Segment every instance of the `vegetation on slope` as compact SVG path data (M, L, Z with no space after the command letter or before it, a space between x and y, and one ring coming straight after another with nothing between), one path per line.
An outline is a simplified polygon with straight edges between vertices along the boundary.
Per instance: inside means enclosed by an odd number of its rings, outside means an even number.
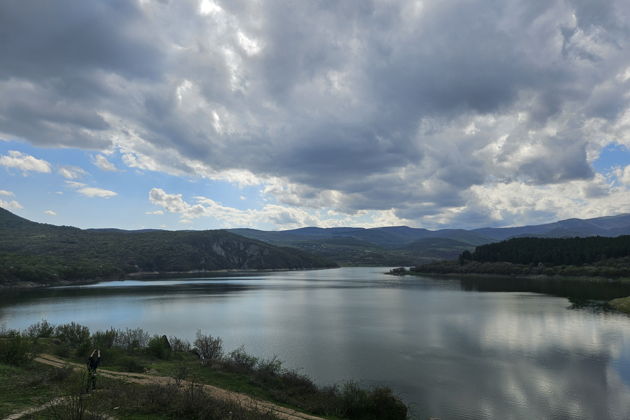
M412 267L408 272L423 274L485 274L507 276L553 276L576 277L623 278L630 278L630 258L601 260L593 264L573 265L557 265L553 266L541 264L517 264L509 262L481 262L465 260L461 261L437 261ZM393 274L404 274L400 271Z
M233 232L281 246L292 247L316 255L344 266L386 266L403 265L407 266L440 259L455 258L464 250L473 250L475 242L474 237L467 238L470 242L446 238L432 237L418 239L411 235L403 236L396 230L394 234L386 228L376 229L368 229L349 228L336 230L322 229L303 229L295 231L273 232L267 232L248 229L234 229ZM431 232L425 230L415 229L422 232ZM315 231L309 236L306 232ZM413 231L410 227L405 229Z
M62 281L74 281L94 279L119 278L131 273L146 272L170 272L207 271L225 269L295 269L329 267L335 265L318 257L296 250L279 247L243 237L221 230L207 231L155 231L83 230L73 227L49 225L31 222L0 208L0 284L26 282L53 284Z
M610 237L630 234L630 214L583 220L579 219L570 219L547 224L506 228L485 228L472 230L454 229L429 230L403 226L372 228L316 228L312 227L281 231L264 231L252 229L232 229L231 232L277 245L295 247L331 259L341 265L414 265L434 260L454 258L464 250L471 250L476 246L516 237L548 237L559 238L592 236L596 235Z
M464 251L457 261L439 261L415 266L411 268L410 272L430 274L484 274L522 276L539 275L577 277L630 278L630 236L622 236L614 238L601 237L573 238L516 238L505 241L479 246L472 252ZM405 274L401 269L393 274Z
M621 312L625 313L630 314L630 297L624 297L622 298L618 298L610 300L608 303L611 307Z
M613 258L618 258L630 256L630 235L611 238L598 236L582 238L578 237L570 238L516 238L505 241L478 246L471 254L462 254L462 258L480 262L508 262L518 264L536 264L540 263L554 265L576 265L589 264Z
M43 321L22 332L8 330L0 334L0 376L4 365L29 367L34 353L42 350L83 364L92 348L100 348L102 353L102 368L107 370L137 372L171 376L175 381L189 380L201 384L208 384L235 391L319 415L337 418L362 419L407 419L407 407L387 388L380 387L364 389L353 383L348 383L336 386L319 387L309 378L298 372L284 368L277 358L261 359L246 353L242 347L228 353L224 352L221 339L198 333L194 344L172 337L150 336L141 329L99 331L91 334L88 328L74 323L55 326ZM154 389L153 398L146 397L146 391L123 390L119 383L108 398L118 395L118 399L110 406L135 407L136 413L152 414L161 412L167 414L166 418L223 418L199 416L199 410L213 402L209 401L194 404L196 410L185 415L176 413L167 406L186 407L185 402L171 396L162 389ZM138 394L139 403L122 396L128 392ZM98 387L103 388L103 378L98 378ZM8 385L7 392L16 391ZM255 418L238 416L232 418Z

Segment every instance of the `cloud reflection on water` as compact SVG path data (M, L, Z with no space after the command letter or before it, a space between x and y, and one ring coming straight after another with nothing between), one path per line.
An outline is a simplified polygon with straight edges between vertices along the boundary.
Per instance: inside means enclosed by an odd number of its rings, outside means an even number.
M150 332L192 338L198 328L223 338L228 351L244 343L249 352L266 357L277 355L290 367L299 368L323 383L355 378L366 384L390 385L415 407L421 417L433 416L451 419L530 419L534 418L623 419L630 404L630 319L620 315L583 309L570 310L567 298L530 293L522 290L506 292L479 292L467 282L413 278L398 279L382 275L383 269L349 269L314 272L271 273L255 278L227 278L181 285L148 283L144 286L68 289L23 292L15 298L4 298L0 304L0 323L6 320L11 327L23 327L44 317L55 323L75 321L97 328L140 326Z

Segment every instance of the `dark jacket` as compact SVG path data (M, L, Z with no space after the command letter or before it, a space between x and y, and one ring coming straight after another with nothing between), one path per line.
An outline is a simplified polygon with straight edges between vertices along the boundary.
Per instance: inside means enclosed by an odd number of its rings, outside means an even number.
M98 366L100 363L100 357L96 356L90 356L88 359L87 364L88 370L94 372L97 370Z

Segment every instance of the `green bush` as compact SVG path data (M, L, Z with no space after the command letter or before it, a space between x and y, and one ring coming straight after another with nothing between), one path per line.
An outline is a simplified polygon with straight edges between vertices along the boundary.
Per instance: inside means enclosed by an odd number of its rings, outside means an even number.
M156 335L149 340L147 349L148 353L152 355L157 358L167 360L171 358L172 354L172 349L167 337L165 335L161 336Z
M33 357L32 347L33 343L29 338L24 336L18 332L10 334L8 337L0 339L0 361L7 364L21 366L30 363Z
M73 347L76 347L84 343L89 341L90 336L90 332L88 327L78 324L72 321L71 323L60 325L56 327L55 332L55 336L63 342L68 344Z
M99 349L111 349L114 345L118 336L118 331L112 328L108 329L110 330L104 331L98 331L93 334L92 339L93 347Z
M382 420L397 420L406 419L408 414L408 409L402 401L394 395L391 389L386 387L378 387L371 390L368 394L367 417L359 417L367 419L371 418Z
M224 361L228 366L234 370L242 372L253 372L258 362L258 358L255 357L249 354L245 351L244 346L239 347L228 354L228 358Z
M76 348L75 352L76 356L81 357L81 358L89 356L89 355L93 349L91 344L89 340L82 342L76 347Z
M127 372L138 373L142 373L146 370L145 366L140 363L136 358L132 357L125 356L125 357L120 358L119 363L123 370Z
M29 337L36 338L48 338L52 336L56 328L46 320L41 321L32 325L27 328L26 333Z

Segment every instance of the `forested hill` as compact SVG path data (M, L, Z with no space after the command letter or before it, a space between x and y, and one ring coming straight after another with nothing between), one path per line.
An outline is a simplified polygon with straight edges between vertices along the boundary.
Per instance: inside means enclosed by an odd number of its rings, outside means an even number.
M158 231L86 230L65 226L57 226L32 222L0 208L0 284L27 282L53 284L62 281L121 278L132 273L147 272L171 272L204 271L227 269L291 269L331 267L335 265L326 260L295 249L283 248L221 230L193 231Z
M457 229L430 230L403 226L395 226L371 228L344 227L328 228L309 227L280 231L264 231L252 229L230 229L232 233L280 246L288 246L300 249L334 261L341 265L364 265L399 266L417 265L431 261L456 258L464 250L472 250L477 246L518 237L566 238L598 236L611 237L630 234L630 213L590 219L569 219L541 225L534 225L504 228L484 228L471 230Z
M609 259L626 257L630 256L630 235L626 235L612 238L599 236L582 238L516 238L500 242L478 246L472 254L462 253L462 259L470 259L480 262L508 262L518 264L535 264L540 263L554 265L575 265L590 264Z

